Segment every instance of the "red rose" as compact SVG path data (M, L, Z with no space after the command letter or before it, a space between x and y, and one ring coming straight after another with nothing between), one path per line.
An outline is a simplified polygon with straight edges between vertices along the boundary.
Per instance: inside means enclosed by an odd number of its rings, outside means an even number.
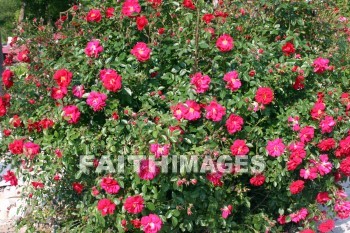
M204 14L202 18L203 21L207 24L208 24L216 17L212 14Z
M91 9L88 13L86 18L87 22L100 22L102 18L100 10L96 9Z
M110 91L115 92L121 89L122 85L122 78L115 70L111 69L105 69L100 71L100 78L105 88Z
M114 15L115 9L112 7L111 7L107 9L105 15L106 13L106 18L112 18Z
M72 73L66 69L60 69L55 72L54 76L53 76L58 86L63 87L68 87L72 79Z
M147 27L148 22L147 18L144 16L139 16L138 18L137 16L136 23L137 25L137 29L141 31L142 30L143 30L146 25Z
M259 103L264 104L269 104L273 101L274 97L274 93L272 89L268 87L259 87L257 91L255 96L255 100Z
M103 215L101 216L106 216L108 214L113 214L115 210L116 205L111 200L107 199L100 199L98 203L97 208L100 212Z
M29 53L30 53L28 49L26 49L18 53L17 57L18 61L28 63L30 62Z
M2 80L4 84L4 86L8 89L12 87L13 85L13 80L12 80L14 76L14 74L11 70L7 69L2 73Z
M254 186L262 186L260 185L264 184L265 180L265 176L263 174L259 174L254 176L250 179L250 183Z
M192 1L193 0L183 0L183 5L184 7L189 9L194 10L196 9L196 7Z
M298 181L295 181L291 183L289 189L290 187L290 191L292 194L296 194L301 192L304 188L304 181L300 180L296 180Z
M324 204L328 202L330 200L331 200L328 193L326 192L321 192L319 193L318 193L316 197L316 201L320 204Z
M282 47L282 52L285 54L283 55L289 56L295 52L294 44L290 42L285 43Z
M10 182L11 186L16 186L18 184L18 180L14 172L13 172L9 170L8 170L6 174L2 176L4 177L2 178L6 181L4 182Z
M73 182L72 185L74 191L78 194L82 193L82 192L84 188L84 187L81 183L75 182Z
M323 222L319 225L318 230L322 233L327 233L332 231L335 226L335 224L333 220L329 219L330 220L327 220Z

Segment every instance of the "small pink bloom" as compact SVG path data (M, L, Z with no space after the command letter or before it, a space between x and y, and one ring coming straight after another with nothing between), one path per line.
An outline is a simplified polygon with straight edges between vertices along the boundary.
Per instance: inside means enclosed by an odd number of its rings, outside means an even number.
M125 16L130 17L141 12L141 7L138 1L139 0L127 0L123 3L122 8L122 14Z
M172 111L174 117L178 120L180 120L184 118L188 110L186 106L182 103L178 103L177 105L171 107L171 111Z
M310 142L314 137L314 128L310 126L307 126L303 128L299 131L299 137L301 142L304 143Z
M239 78L238 77L238 72L236 71L231 71L227 73L224 76L223 80L226 81L226 88L230 89L232 91L237 91L241 86L241 82Z
M222 217L225 219L228 218L229 215L231 215L233 207L231 206L233 205L229 205L227 206L223 206L225 207L221 208L222 213Z
M158 215L154 214L150 214L147 216L143 216L141 219L141 226L142 230L146 233L156 233L160 231L162 226L162 221L159 217Z
M316 167L312 167L305 169L301 169L300 172L300 177L302 177L304 179L308 179L312 180L316 179L318 175L318 171Z
M195 86L195 89L196 93L202 93L206 92L209 88L209 87L211 80L209 76L207 75L201 75L203 74L199 72L197 73L196 73L190 77L191 79L190 83Z
M329 159L328 160L328 155L326 154L321 154L319 158L320 160L316 165L319 173L320 173L321 176L325 175L331 172L332 168L332 163L328 161Z
M320 58L315 59L313 63L314 71L315 73L320 74L324 73L329 67L328 64L329 64L329 60L324 58L318 57Z
M17 186L18 184L18 180L15 174L15 173L10 170L8 170L6 174L3 175L3 180L4 178L5 182L10 182L10 185L13 186Z
M329 133L331 133L333 131L333 127L337 124L336 123L333 118L334 117L328 116L326 116L320 123L320 125L319 125L321 129L322 134Z
M105 193L113 194L117 194L119 192L120 188L120 187L117 181L111 177L104 177L101 182L100 184L102 189L103 189L107 192Z
M89 57L91 57L98 58L99 54L104 50L102 46L100 45L100 41L98 40L91 40L91 41L87 43L87 45L85 49L85 54Z
M216 47L222 52L227 52L232 50L234 46L233 39L230 35L226 34L222 34L217 40L216 43Z
M100 22L102 18L100 10L96 9L91 9L88 13L86 17L87 22Z
M271 141L268 141L266 148L266 151L267 149L269 155L273 157L278 157L282 155L284 153L285 149L285 145L283 143L282 139L279 138Z
M83 85L79 85L77 86L73 86L72 91L73 95L77 97L78 98L82 98L82 96L83 96L85 92L84 87Z
M80 112L77 106L73 105L70 105L63 108L64 116L63 114L64 119L68 121L68 123L73 124L77 123L79 121L80 117Z
M154 154L156 158L160 158L162 156L167 156L169 153L170 149L170 145L168 144L163 145L156 143L155 144L151 144L150 147L150 152Z
M142 42L137 42L136 44L131 51L131 54L134 55L139 62L144 62L150 59L151 51L151 50L147 45L146 43Z
M144 180L151 180L155 178L158 174L160 172L160 168L157 166L156 165L154 161L152 160L146 159L142 159L140 163L140 167L138 173L139 177Z
M94 111L99 111L103 109L106 105L107 96L106 94L93 91L89 93L89 95L86 102Z
M187 108L187 112L185 113L184 117L186 120L190 120L190 121L199 119L201 116L200 108L201 110L201 108L199 104L192 100L187 100L186 103Z
M31 159L33 159L39 152L40 154L40 146L32 142L27 142L23 144L23 151L25 155Z
M110 200L108 199L100 199L98 203L97 208L100 212L103 215L101 216L105 216L109 214L112 215L114 213L116 205Z
M134 195L136 196L131 196L127 197L124 203L124 208L128 213L132 214L136 214L141 213L144 208L144 199L139 195Z
M291 219L292 222L297 223L301 221L302 220L306 219L306 218L308 214L308 210L306 208L302 208L296 212L289 215Z
M233 134L239 131L241 131L244 123L243 118L237 115L233 114L231 114L227 120L226 123L226 127L229 134Z
M214 100L212 101L211 101L209 105L205 106L206 114L206 119L211 120L217 122L222 120L222 118L225 114L226 108L221 105Z

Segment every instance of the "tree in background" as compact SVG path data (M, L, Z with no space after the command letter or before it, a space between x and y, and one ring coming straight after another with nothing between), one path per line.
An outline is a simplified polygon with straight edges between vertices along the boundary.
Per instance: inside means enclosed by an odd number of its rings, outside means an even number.
M37 18L43 18L47 24L55 21L59 17L59 13L66 10L75 1L71 0L0 0L0 30L2 38L5 42L7 37L12 35L12 30L16 27L16 23L22 22L24 18L32 19Z

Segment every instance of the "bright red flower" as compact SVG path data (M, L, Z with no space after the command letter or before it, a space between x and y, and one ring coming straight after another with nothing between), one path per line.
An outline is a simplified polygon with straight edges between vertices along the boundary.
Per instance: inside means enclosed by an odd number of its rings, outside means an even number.
M274 99L274 93L272 89L268 87L259 87L257 91L255 96L255 100L259 103L264 104L270 104Z
M239 131L241 131L244 123L243 118L238 115L232 114L231 114L227 120L225 126L226 124L227 132L228 130L229 134L233 134Z
M329 138L325 139L319 142L317 146L320 150L320 151L325 152L323 151L328 151L335 148L336 141L332 138Z
M264 184L265 180L265 176L262 174L258 174L254 176L250 179L250 183L254 186L262 186L260 185Z
M236 156L245 155L249 153L249 148L246 144L245 140L242 140L238 139L234 141L230 148L232 155Z
M53 87L51 90L51 98L56 99L54 100L62 99L66 96L67 92L67 88L65 87Z
M304 181L300 180L299 180L292 182L289 187L291 193L293 194L297 194L301 192L304 188Z
M12 87L13 85L13 80L14 74L11 70L7 69L4 71L3 71L2 75L2 79L4 86L8 89Z
M192 1L193 0L183 0L183 5L184 7L189 9L194 10L196 9L196 7Z
M54 76L53 76L58 86L63 87L68 87L71 82L73 74L72 76L72 74L69 70L65 69L60 69L55 72Z
M318 230L322 233L326 233L330 232L334 229L335 225L334 220L329 219L323 222L318 226Z
M23 140L15 140L11 143L10 143L8 147L11 153L14 154L22 154L23 152Z
M216 17L212 14L204 14L202 18L203 21L207 24L208 24Z
M116 92L121 89L122 85L122 78L115 70L111 69L104 69L100 71L100 78L102 82L104 87L108 90L114 92Z
M295 52L294 44L290 42L286 42L282 47L282 52L285 54L283 55L289 56Z
M148 25L148 21L146 16L140 16L138 17L137 17L136 21L137 29L141 31L142 30Z
M316 201L320 204L325 204L330 200L332 199L329 196L328 192L319 192L316 197Z
M81 194L84 188L84 187L81 183L77 182L73 182L72 185L73 189L77 194Z
M103 215L101 216L105 216L109 214L112 215L114 213L116 206L111 200L107 199L100 199L98 203L97 208L100 212Z
M106 13L106 18L112 18L114 15L115 9L113 7L108 7L110 8L107 8L106 12L105 15Z
M3 180L4 178L5 182L10 182L10 185L13 186L17 186L18 184L18 180L15 174L15 173L10 170L8 170L6 174L3 175Z
M86 17L86 21L89 22L99 22L103 19L102 18L100 10L96 9L91 9L88 13Z

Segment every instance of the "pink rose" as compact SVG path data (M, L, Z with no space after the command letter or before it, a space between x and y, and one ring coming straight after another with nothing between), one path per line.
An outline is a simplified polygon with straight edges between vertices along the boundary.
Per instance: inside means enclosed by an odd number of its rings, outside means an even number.
M241 131L244 123L243 118L237 115L233 114L231 114L227 120L226 122L227 132L228 130L229 134L233 134L239 131Z
M266 148L266 151L267 149L269 155L273 157L278 157L282 155L284 153L285 149L285 145L283 143L282 139L279 138L271 141L268 141Z
M329 60L324 58L318 57L320 58L315 59L313 63L314 71L315 73L320 74L324 73L329 67L328 64L329 64Z
M88 13L86 17L86 21L89 22L100 22L102 18L100 10L96 9L91 9Z
M105 88L110 91L115 92L121 89L122 85L122 78L115 70L111 69L104 69L100 71L100 78Z
M169 155L170 147L170 145L168 144L163 145L156 143L150 145L150 152L154 154L156 158L160 158L161 156L165 156Z
M85 54L89 57L93 57L97 58L101 52L103 52L104 49L103 48L100 44L100 41L98 40L91 40L91 41L87 43L87 45L85 49Z
M227 73L224 76L223 80L227 82L226 87L232 91L237 91L241 86L241 82L239 78L238 77L238 72L236 71L231 71Z
M142 159L140 163L140 167L138 173L139 177L144 180L151 180L155 178L158 174L160 172L160 168L157 166L156 165L154 161L152 160L146 159Z
M86 101L89 106L95 111L99 111L103 109L106 105L105 101L106 103L107 96L106 94L93 91L91 91Z
M190 83L195 86L195 89L196 93L202 93L206 92L209 88L209 87L211 80L209 76L207 75L201 75L203 74L199 72L197 73L196 73L190 77L191 79Z
M107 199L100 199L98 203L97 208L100 212L103 215L101 216L105 216L109 214L112 215L114 213L116 205L111 200Z
M141 224L142 230L146 233L156 233L161 230L162 225L162 221L159 217L158 215L154 214L150 214L147 216L143 216L141 219Z
M40 146L32 142L27 142L23 144L23 151L25 155L31 159L33 159L40 151Z
M78 98L82 98L82 96L83 96L85 92L84 87L83 85L77 85L79 86L74 86L72 89L72 91L73 95L77 97Z
M211 120L217 122L222 120L222 118L226 113L226 108L221 105L214 100L213 100L205 107L206 113L206 119Z
M100 184L102 189L103 189L109 194L117 194L119 192L120 188L120 187L117 181L114 179L110 177L104 177L101 182Z
M151 49L149 48L148 47L146 43L142 42L137 42L136 44L131 51L131 54L135 56L138 61L143 62L144 62L150 59Z
M79 120L80 116L80 112L77 106L73 105L70 105L63 108L63 115L64 119L68 121L68 123L73 124L77 123Z
M249 153L249 149L245 142L245 140L242 140L238 139L236 140L235 140L230 148L232 155L236 156L245 155Z
M133 16L133 15L141 12L141 6L139 4L138 0L127 0L123 3L122 8L122 14L125 16L129 17Z
M141 213L144 208L144 200L141 195L137 195L133 196L127 197L124 203L124 208L128 213L132 214L136 214Z
M216 42L216 47L222 52L227 52L232 50L234 46L233 42L233 38L229 35L228 34L224 34L219 37Z

